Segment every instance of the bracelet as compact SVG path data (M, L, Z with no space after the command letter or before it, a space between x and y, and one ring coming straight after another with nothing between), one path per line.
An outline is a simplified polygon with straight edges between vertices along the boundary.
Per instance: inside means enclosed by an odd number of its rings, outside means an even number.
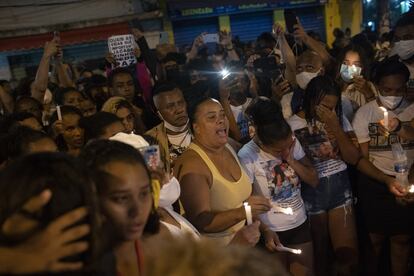
M234 47L230 47L232 48L226 48L226 51L230 51L234 50Z

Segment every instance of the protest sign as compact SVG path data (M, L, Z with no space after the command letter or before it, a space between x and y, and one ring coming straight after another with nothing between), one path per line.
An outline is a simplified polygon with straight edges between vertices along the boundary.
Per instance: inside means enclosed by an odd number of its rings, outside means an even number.
M134 49L136 45L133 35L119 35L117 36L112 36L108 38L108 44L109 52L112 53L117 63L117 66L126 67L137 62L136 58L134 54Z

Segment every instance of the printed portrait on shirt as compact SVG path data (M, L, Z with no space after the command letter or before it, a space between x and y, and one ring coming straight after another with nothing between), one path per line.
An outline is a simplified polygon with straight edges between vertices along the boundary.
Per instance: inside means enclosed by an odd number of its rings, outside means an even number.
M316 123L314 124L309 124L308 127L296 130L295 135L299 140L303 147L307 156L315 163L333 159L340 159L339 153L339 149L335 139L329 139L328 134L321 123Z
M276 201L281 200L292 197L297 190L300 182L299 178L293 169L285 161L279 164L269 161L265 169L269 192L272 201Z

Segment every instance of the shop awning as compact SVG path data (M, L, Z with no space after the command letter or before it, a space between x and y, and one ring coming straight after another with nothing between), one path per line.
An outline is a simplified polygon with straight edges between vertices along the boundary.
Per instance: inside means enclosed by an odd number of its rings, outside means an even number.
M109 24L91 27L86 27L79 29L74 29L60 32L61 44L62 46L76 44L86 43L105 40L112 35L120 35L129 33L128 23L126 22ZM42 34L5 38L0 39L0 52L9 51L29 50L32 49L43 48L46 41L50 41L53 37L53 33L46 33Z

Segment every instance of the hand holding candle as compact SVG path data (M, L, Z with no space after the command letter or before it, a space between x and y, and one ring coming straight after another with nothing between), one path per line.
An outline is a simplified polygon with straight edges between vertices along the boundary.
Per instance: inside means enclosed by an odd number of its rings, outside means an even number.
M302 250L300 249L295 249L283 246L284 245L279 245L276 247L278 251L282 252L286 252L299 255L300 254L302 254Z
M61 109L59 105L57 105L56 108L57 116L59 121L62 121Z
M253 221L252 220L252 216L251 207L246 201L244 204L244 207L246 215L247 225L251 225Z
M384 116L384 126L388 131L389 125L388 116L388 112L387 109L381 106L380 108L383 112Z

